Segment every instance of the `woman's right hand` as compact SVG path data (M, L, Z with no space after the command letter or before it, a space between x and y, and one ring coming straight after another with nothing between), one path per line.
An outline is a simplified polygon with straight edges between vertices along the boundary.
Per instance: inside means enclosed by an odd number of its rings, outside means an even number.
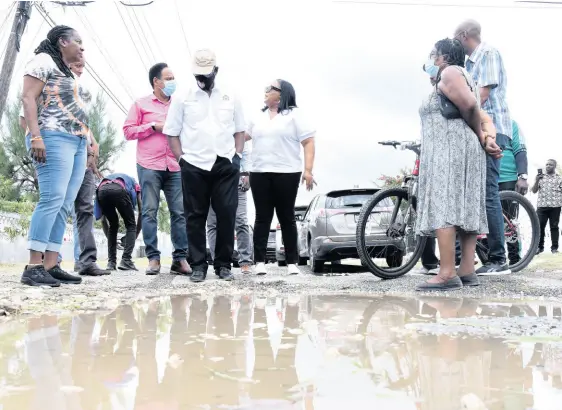
M33 160L39 163L46 163L46 149L43 141L41 137L31 135L31 143L30 154Z
M494 158L497 159L503 157L502 151L500 147L496 144L495 140L491 138L486 138L486 140L484 146L485 151Z

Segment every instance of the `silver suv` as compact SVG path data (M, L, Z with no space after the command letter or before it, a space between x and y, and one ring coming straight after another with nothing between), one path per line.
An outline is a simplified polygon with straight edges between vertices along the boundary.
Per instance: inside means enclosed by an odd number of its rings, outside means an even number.
M313 272L317 273L322 272L324 263L349 258L358 258L356 243L356 224L361 208L366 201L380 189L369 188L367 189L351 189L334 191L316 196L312 201L303 217L303 221L298 225L299 231L299 256L308 259ZM380 214L373 221L381 221L381 216L392 213L393 207L392 201L389 199L388 207L376 208L372 214ZM385 228L375 222L372 233L373 237L378 236L379 229L381 236L386 236Z

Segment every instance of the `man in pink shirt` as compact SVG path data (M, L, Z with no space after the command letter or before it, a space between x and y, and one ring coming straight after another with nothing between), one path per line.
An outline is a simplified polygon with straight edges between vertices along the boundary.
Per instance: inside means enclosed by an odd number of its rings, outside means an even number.
M160 63L153 66L149 71L149 80L153 89L153 93L136 101L131 108L123 128L126 140L137 140L137 170L143 196L142 207L142 230L149 266L146 271L146 275L157 275L160 271L160 252L158 249L157 228L157 217L160 200L160 192L164 191L171 218L171 238L174 249L171 273L188 275L192 272L187 260L188 241L184 214L182 184L179 165L168 145L167 137L162 132L172 95L176 87L173 73L165 63Z

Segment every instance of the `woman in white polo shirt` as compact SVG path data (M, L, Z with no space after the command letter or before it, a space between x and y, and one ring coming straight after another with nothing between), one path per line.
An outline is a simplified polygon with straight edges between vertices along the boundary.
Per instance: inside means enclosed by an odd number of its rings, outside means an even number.
M267 243L274 210L281 226L289 274L300 274L297 264L298 260L297 235L294 208L300 180L306 184L307 190L312 190L314 181L312 172L315 152L315 130L308 125L296 104L295 90L289 82L282 80L276 80L266 87L265 104L261 114L248 126L247 138L253 140L252 164L250 176L250 184L256 211L254 230L254 257L257 275L266 275L265 262ZM304 171L301 156L301 144L304 148Z

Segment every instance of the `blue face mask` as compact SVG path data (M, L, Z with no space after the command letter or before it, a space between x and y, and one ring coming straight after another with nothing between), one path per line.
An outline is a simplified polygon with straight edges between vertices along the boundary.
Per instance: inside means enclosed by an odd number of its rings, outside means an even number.
M164 82L165 86L162 90L164 94L168 97L169 97L175 92L176 88L176 84L175 80L169 80Z
M439 70L439 67L435 65L433 60L429 59L425 64L424 67L424 71L432 78L436 78L438 74Z

